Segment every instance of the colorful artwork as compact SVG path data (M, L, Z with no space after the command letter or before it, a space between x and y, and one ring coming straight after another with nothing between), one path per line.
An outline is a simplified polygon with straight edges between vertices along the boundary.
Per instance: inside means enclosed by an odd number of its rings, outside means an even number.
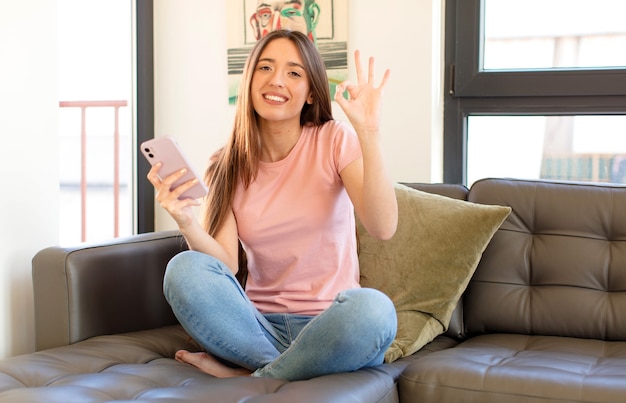
M319 49L326 66L331 88L331 94L334 94L334 86L347 78L347 0L238 0L237 6L228 7L229 30L228 35L228 60L229 104L235 104L241 75L245 62L250 50L257 40L274 30L281 29L297 30L307 34Z

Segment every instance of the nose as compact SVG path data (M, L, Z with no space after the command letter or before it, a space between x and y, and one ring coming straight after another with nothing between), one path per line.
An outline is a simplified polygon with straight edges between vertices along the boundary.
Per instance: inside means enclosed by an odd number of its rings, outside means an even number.
M272 20L272 31L279 30L281 29L281 13L279 10L275 10L274 13Z
M284 82L282 73L279 68L273 72L273 73L270 79L269 85L273 86L278 87L284 87Z

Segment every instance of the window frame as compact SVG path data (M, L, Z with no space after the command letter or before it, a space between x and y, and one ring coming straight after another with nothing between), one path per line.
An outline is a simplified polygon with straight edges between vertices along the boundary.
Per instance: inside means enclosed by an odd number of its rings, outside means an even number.
M467 183L467 119L469 115L581 115L626 114L626 69L565 69L505 71L489 70L481 72L481 35L484 0L447 0L445 7L445 56L444 121L444 183Z
M154 65L153 58L154 52L153 39L154 35L153 12L153 0L136 0L136 112L135 151L134 156L136 164L135 177L136 199L136 230L138 234L155 231L155 206L154 199L155 195L153 186L148 182L146 178L150 165L140 152L138 145L145 141L154 137Z

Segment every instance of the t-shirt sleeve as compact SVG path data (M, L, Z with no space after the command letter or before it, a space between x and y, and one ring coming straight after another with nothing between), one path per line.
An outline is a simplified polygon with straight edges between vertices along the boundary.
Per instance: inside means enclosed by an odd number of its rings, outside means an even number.
M335 128L335 132L333 148L337 172L340 172L351 163L360 158L362 154L360 145L357 134L351 126L343 122L338 122Z

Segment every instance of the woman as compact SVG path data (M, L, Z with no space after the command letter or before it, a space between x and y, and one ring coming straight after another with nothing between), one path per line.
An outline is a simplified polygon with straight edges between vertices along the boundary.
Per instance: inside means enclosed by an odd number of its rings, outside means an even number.
M195 183L190 182L170 191L170 187L183 173L176 173L160 181L156 164L147 176L157 189L157 200L173 217L191 249L174 257L167 266L163 292L182 326L207 353L176 352L176 358L217 377L252 375L296 380L379 365L396 332L396 317L392 302L378 290L360 289L354 212L371 235L384 240L396 233L397 207L393 186L385 171L380 148L379 115L381 93L390 73L386 71L380 87L373 87L373 58L369 62L369 75L364 74L356 51L357 85L346 82L338 86L335 101L342 107L354 127L333 120L326 71L315 45L302 33L284 30L272 32L258 42L250 54L243 76L232 135L207 171L208 194L201 223L195 219L191 208L201 204L191 199L178 200L178 196ZM248 270L245 292L235 277L245 260L239 255L240 242L245 252ZM347 90L350 100L341 96Z

